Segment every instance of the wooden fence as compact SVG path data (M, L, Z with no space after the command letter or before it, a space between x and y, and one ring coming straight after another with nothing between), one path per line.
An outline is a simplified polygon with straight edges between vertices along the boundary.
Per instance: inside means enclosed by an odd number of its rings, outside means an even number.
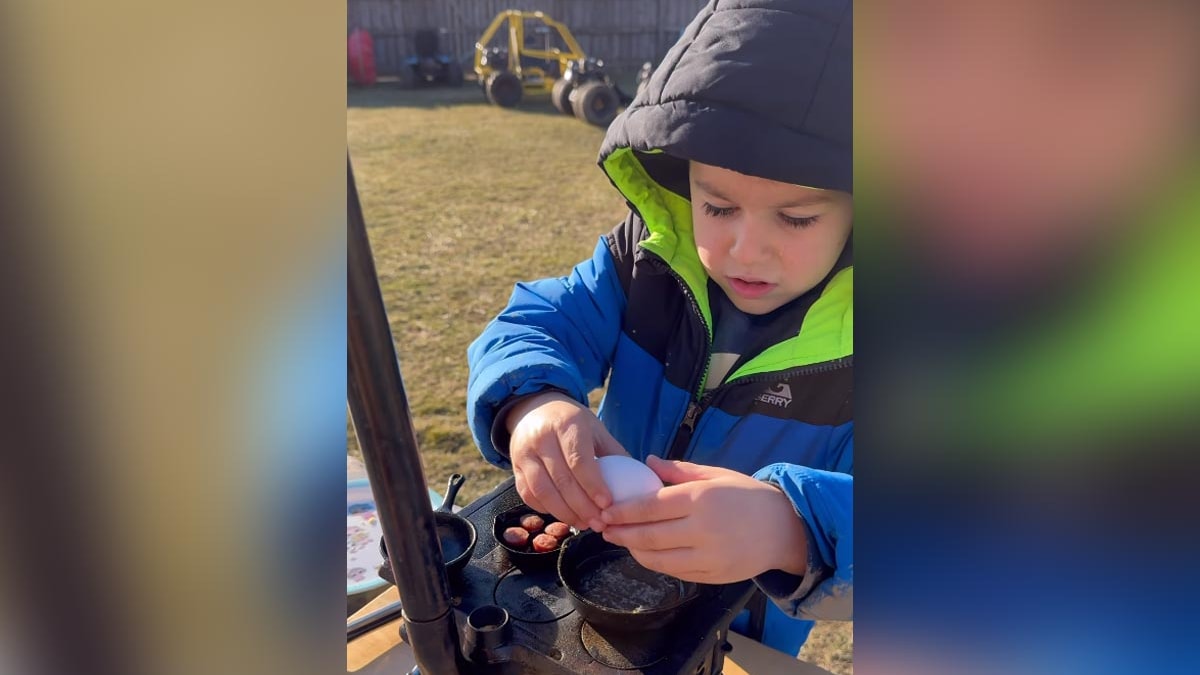
M374 42L377 70L382 75L395 75L403 59L413 52L413 33L420 29L444 29L442 49L467 61L477 40L496 14L505 9L540 10L568 26L586 53L603 59L617 69L630 69L648 60L657 62L677 39L680 33L705 4L704 0L348 0L348 31L362 28L371 33Z

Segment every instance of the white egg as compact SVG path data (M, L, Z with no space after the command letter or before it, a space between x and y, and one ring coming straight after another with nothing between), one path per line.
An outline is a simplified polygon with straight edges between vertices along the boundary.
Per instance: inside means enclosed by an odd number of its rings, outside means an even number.
M658 476L645 464L628 456L601 456L597 460L603 478L612 496L614 503L620 502L654 493L664 486Z

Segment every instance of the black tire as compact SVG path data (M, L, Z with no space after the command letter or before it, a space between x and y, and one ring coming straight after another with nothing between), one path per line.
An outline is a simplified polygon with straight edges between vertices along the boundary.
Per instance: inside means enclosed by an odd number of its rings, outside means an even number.
M489 75L486 85L486 92L489 101L495 105L506 108L514 107L520 102L523 92L522 83L516 75L507 71L498 71Z
M571 100L575 116L596 126L607 127L617 115L620 102L618 95L613 88L601 82L592 82L582 86L573 92Z
M447 85L453 87L461 87L464 82L464 73L461 63L451 61L447 66L445 75Z
M398 80L400 88L409 89L414 87L416 83L416 75L411 66L406 63L401 65L398 74Z
M436 56L438 52L439 42L439 35L437 30L416 30L414 37L414 46L417 56L424 58L432 58Z
M570 99L570 95L573 89L573 83L565 79L560 79L555 81L551 91L551 100L555 108L560 112L567 115L574 115L574 113Z

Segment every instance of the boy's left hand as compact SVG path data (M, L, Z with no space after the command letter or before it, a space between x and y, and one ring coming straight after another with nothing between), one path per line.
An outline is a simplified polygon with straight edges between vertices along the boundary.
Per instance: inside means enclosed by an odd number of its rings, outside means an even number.
M645 567L686 580L714 584L742 581L775 569L803 576L807 561L806 526L782 491L771 485L732 470L650 457L646 463L668 485L653 495L616 504L603 511L605 540L628 548L636 560Z

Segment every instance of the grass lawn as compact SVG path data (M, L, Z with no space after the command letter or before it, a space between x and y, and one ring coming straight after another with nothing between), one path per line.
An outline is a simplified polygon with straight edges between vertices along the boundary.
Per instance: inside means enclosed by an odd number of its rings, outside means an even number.
M478 87L469 83L461 89L400 90L387 86L348 91L348 143L383 291L418 432L424 468L431 486L442 493L446 477L457 470L468 477L458 502L464 504L486 492L508 475L481 460L465 423L466 347L505 303L515 282L562 274L591 254L598 237L623 218L627 207L595 164L603 131L556 112L547 99L525 101L517 110L506 110L487 105ZM800 656L838 674L852 672L852 624L820 623ZM360 454L351 429L347 430L348 452Z

